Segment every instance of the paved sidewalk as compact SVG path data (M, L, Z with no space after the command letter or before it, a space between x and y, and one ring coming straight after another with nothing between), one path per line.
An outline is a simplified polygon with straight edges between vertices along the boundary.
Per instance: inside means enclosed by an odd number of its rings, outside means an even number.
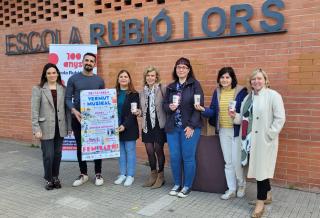
M113 182L118 173L117 160L104 160L102 171L105 183L102 187L96 187L93 183L93 164L89 162L88 169L90 181L82 186L76 188L71 186L73 181L78 176L79 171L77 162L62 162L60 175L63 187L59 190L47 191L43 188L41 150L37 148L32 148L27 145L11 141L0 140L0 217L53 217L57 218L80 217L175 217L237 217L249 217L253 209L247 202L255 197L256 185L249 182L246 197L242 199L237 198L226 201L220 200L219 194L207 193L192 191L190 196L184 199L169 196L168 192L172 186L172 179L169 169L165 169L167 183L163 188L152 190L141 186L149 171L146 166L138 165L135 181L132 187L115 186ZM318 194L286 189L277 187L273 187L274 202L266 207L265 217L293 217L302 218L309 217L320 218L320 195Z

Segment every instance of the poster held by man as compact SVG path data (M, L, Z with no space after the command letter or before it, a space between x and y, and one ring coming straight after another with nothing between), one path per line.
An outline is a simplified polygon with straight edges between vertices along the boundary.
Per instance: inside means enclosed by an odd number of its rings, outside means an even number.
M120 155L119 139L119 135L116 129L118 126L117 101L117 95L115 89L101 89L99 90L89 90L81 91L80 95L81 97L81 130L82 152L82 160L90 160L110 158L119 157Z

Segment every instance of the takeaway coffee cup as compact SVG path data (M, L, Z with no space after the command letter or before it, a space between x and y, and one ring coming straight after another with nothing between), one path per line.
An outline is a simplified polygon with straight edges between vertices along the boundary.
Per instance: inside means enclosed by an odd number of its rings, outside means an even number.
M200 105L200 103L201 95L197 94L195 94L194 97L194 104L199 105Z
M132 102L131 105L131 112L135 113L136 111L137 113L137 103L136 102Z
M229 111L234 112L235 110L236 105L236 101L230 101L229 104Z
M180 96L178 95L173 95L173 104L175 105L179 105Z

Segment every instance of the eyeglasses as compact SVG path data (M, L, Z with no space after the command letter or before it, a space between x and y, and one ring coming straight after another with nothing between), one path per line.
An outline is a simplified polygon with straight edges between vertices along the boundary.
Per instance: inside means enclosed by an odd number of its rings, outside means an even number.
M179 65L177 66L176 67L177 70L181 69L184 70L188 70L190 68L186 66L181 66Z

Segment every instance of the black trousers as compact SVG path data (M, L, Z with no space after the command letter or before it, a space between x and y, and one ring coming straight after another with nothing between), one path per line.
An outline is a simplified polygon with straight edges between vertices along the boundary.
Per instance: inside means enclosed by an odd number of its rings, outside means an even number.
M87 175L87 165L86 161L82 161L82 157L81 156L82 152L81 139L81 125L78 121L73 115L72 117L72 130L73 130L77 146L77 157L81 174L83 174ZM94 160L95 166L95 174L101 174L102 162L101 158L96 160Z
M267 198L267 192L271 190L270 181L269 179L264 179L266 180L258 181L257 182L257 199L260 200L266 200Z
M55 131L55 136L53 139L45 140L41 140L41 146L43 158L44 174L44 178L48 181L52 181L54 177L58 177L59 175L60 164L62 155L62 148L63 138L59 136L59 131Z

